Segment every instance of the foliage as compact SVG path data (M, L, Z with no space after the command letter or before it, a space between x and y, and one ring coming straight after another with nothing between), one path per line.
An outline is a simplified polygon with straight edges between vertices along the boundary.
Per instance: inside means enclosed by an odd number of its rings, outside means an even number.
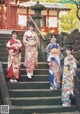
M80 0L60 0L60 3L75 3L80 4Z
M71 0L60 0L60 3L71 3Z
M68 3L75 4L77 9L75 13L76 13L77 18L80 20L80 0L60 0L60 3L65 3L63 4Z
M76 15L80 22L80 0L71 0L76 6L77 9L76 14Z
M60 31L68 32L68 33L72 31L70 30L73 30L78 21L77 17L76 16L76 6L72 4L67 4L67 7L72 8L70 12L66 12L68 13L66 15L62 15L60 18Z
M72 3L79 4L80 6L80 0L71 0Z
M73 2L80 4L80 0L31 0L33 1L46 2L59 3L75 3Z
M34 1L45 2L57 3L61 1L59 0L32 0Z

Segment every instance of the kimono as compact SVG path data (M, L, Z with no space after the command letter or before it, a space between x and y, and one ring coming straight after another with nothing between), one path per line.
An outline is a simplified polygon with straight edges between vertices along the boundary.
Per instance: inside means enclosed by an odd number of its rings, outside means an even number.
M60 82L61 70L60 61L59 50L57 48L53 48L55 49L52 49L48 58L48 63L50 67L49 68L49 77L50 85L50 89L55 90L57 90L60 86Z
M54 48L59 48L59 44L50 42L46 48L47 56L47 61L49 56L50 55L50 51Z
M24 33L23 42L25 46L25 56L24 65L26 68L26 72L29 73L33 73L36 66L37 68L38 66L38 45L37 47L38 42L38 38L36 33L34 32L32 32L29 30Z
M73 95L74 96L73 90L74 84L74 74L77 67L76 63L76 59L72 56L74 55L69 56L65 57L64 62L63 74L62 85L62 102L64 106L66 103L66 106L70 106L71 104L70 95Z
M10 39L6 45L9 53L8 58L8 63L7 74L7 78L12 79L19 79L20 75L20 70L21 56L21 49L22 45L20 41L20 40L12 38L11 37L11 41Z

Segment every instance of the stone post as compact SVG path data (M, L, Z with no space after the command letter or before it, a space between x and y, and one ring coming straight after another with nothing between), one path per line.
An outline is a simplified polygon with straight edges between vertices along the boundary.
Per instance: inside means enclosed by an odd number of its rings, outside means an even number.
M35 11L35 13L33 17L33 19L35 22L38 28L40 29L40 19L44 16L41 16L41 11L45 9L45 6L41 5L38 1L34 6L31 6L31 9ZM36 28L35 26L35 31L38 32Z

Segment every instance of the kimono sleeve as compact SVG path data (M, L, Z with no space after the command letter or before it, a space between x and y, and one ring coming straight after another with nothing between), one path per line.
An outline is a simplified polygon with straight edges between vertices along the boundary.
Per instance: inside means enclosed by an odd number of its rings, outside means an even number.
M77 65L76 61L77 61L73 56L73 68L76 69L77 67Z
M47 60L47 62L50 62L51 60L51 56L50 54Z
M24 44L28 43L26 40L28 33L28 31L26 31L23 36L23 44L26 45Z
M19 47L22 47L22 44L20 40L18 40L19 44Z
M7 44L6 42L6 47L9 49L7 50L14 49L14 46L11 45L9 40Z
M48 46L46 48L46 52L48 53L50 49L50 44L48 44Z

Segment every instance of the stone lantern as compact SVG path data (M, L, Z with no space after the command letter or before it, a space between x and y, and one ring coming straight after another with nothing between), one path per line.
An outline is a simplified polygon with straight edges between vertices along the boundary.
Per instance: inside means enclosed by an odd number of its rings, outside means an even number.
M1 5L5 4L5 0L0 0L0 5Z
M32 16L34 21L39 29L40 29L40 19L44 16L41 16L41 11L45 9L46 9L44 5L42 5L38 2L33 6L31 6L31 9L35 11L35 12L34 16ZM35 28L36 33L37 31L37 29Z

